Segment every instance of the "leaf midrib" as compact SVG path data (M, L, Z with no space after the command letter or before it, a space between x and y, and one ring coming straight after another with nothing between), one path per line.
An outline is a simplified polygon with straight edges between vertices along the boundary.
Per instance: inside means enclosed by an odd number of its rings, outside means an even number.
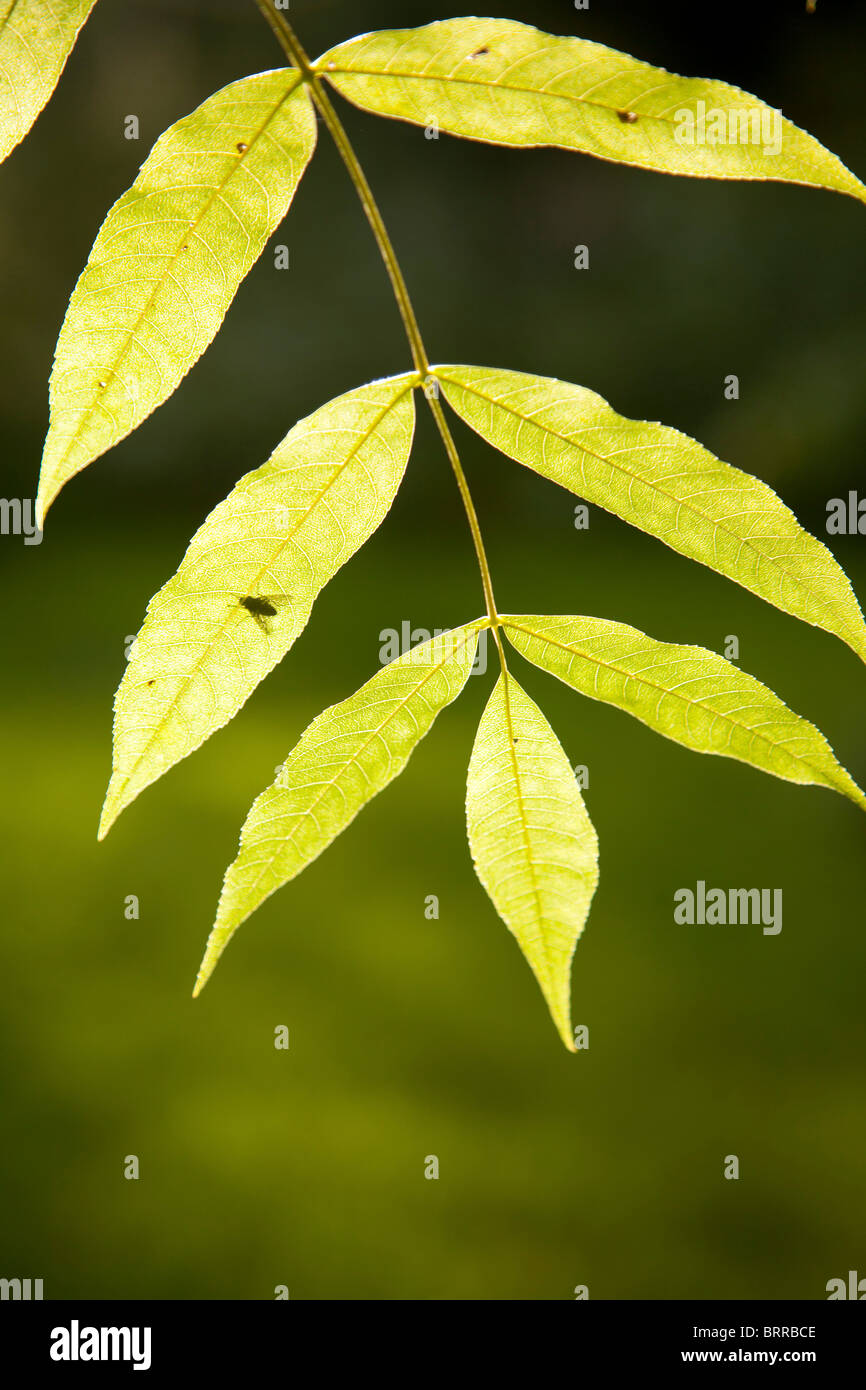
M292 835L299 825L312 814L324 798L350 767L354 766L369 746L380 736L382 732L418 693L423 690L428 681L441 671L451 661L456 659L453 650L415 684L354 752L351 758L342 763L336 774L323 784L321 789L313 802L303 811L295 814L292 834L272 837L282 843L290 839L297 848ZM271 869L276 855L271 855L268 859L262 860L262 868L251 886L246 888L246 892L250 894L254 893L267 869ZM477 630L469 627L463 629L461 651L467 646L472 636L477 639ZM236 926L256 909L252 908L239 921ZM214 929L219 929L219 909ZM302 867L311 862L310 858ZM243 837L240 844L243 850ZM282 882L292 881L288 879Z
M410 377L403 388L376 416L366 432L356 441L349 453L310 504L302 516L261 567L250 586L254 589L265 573L294 538L327 493L336 483L364 445L368 442L391 410L395 408L414 387L414 380ZM161 734L182 696L195 676L200 670L214 646L223 636L231 621L239 616L231 607L225 618L202 651L175 694L170 704L131 767L120 789L119 794L126 788L149 751L157 735Z
M123 344L107 374L112 378L116 378L118 369L128 353L141 325L146 318L157 296L161 294L171 271L179 260L185 241L198 231L216 201L240 169L246 159L285 103L303 85L303 79L300 75L274 106L265 120L250 138L247 149L234 161L223 179L213 187L211 194L197 217L182 234L183 240L161 274L136 320L124 337ZM55 465L54 473L59 473L63 468L71 451L78 445L82 433L105 396L97 387L90 404L79 418L74 434L68 437L63 453ZM134 183L128 192L135 189Z
M752 729L733 718L728 714L711 710L702 702L680 694L660 685L641 674L636 674L608 661L602 660L547 634L525 626L502 616L501 621L506 630L510 629L549 644L557 649L584 660L589 664L598 666L605 670L627 677L632 680L645 685L654 691L679 701L692 708L698 708L742 731L748 733L763 742L771 749L779 749L780 745L771 741L766 735ZM813 763L799 754L788 752L789 757L811 770L816 770ZM615 702L602 700L600 696L592 696L583 691L578 691L588 698L595 698L604 703L615 704ZM671 741L682 742L668 734ZM552 674L557 674L544 667ZM618 704L616 708L624 708ZM633 712L626 709L624 712ZM689 751L701 751L692 749Z
M612 113L627 110L634 113L643 121L650 120L667 125L675 125L673 118L636 111L634 105L624 108L581 96L560 92L553 92L535 87L522 87L507 83L446 75L396 71L392 69L343 68L313 65L318 76L329 78L336 76L355 76L394 79L459 85L540 97L546 100L559 100L579 106L589 106Z
M552 997L554 993L554 964L550 957L548 940L544 929L546 917L542 907L542 899L532 849L521 781L521 775L515 745L514 726L511 709L510 684L513 678L506 673L503 678L504 708L506 727L506 735L512 767L518 810L523 837L526 858L529 869L536 909L536 921L539 927L547 976L547 985Z
M810 587L803 578L791 575L791 572L783 568L774 557L759 549L751 538L740 536L721 520L715 520L688 499L679 498L656 482L647 479L602 454L598 453L583 443L579 443L545 424L541 424L520 413L512 407L490 397L483 392L472 386L443 374L434 368L432 374L441 376L452 385L475 396L489 405L510 414L516 419L566 444L587 454L591 457L631 479L660 493L678 506L684 508L700 519L719 529L752 552L759 560L764 562L790 583L792 579L818 604L819 610L837 606L838 601L827 599ZM575 494L575 489L564 483L543 473L531 463L527 464L520 460L516 460L524 466L528 467ZM801 530L803 535L808 535L799 525L794 515L777 496L776 501L788 512L795 524ZM646 530L645 534L653 535L671 548L676 549L669 541L653 532ZM750 587L732 575L724 575L746 589ZM602 503L595 503L615 515L620 515ZM638 424L643 422L626 420L626 417L620 417L627 424ZM761 482L760 478L756 480L751 475L743 474L748 480ZM627 522L639 529L645 529L637 522ZM777 606L782 606L762 595L757 595ZM848 623L844 622L845 631L851 633ZM733 469L733 465L724 464L724 467ZM719 463L724 463L719 459L715 460ZM709 564L708 568L715 568ZM735 473L741 471L734 469ZM700 562L707 564L706 560ZM790 611L787 607L784 611Z

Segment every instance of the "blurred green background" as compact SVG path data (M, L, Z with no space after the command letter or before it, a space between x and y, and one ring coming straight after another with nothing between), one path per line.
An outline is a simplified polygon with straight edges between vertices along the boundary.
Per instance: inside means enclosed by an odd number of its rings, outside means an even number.
M62 494L40 548L4 536L2 735L2 1276L43 1277L46 1297L269 1298L280 1283L297 1299L568 1299L584 1283L593 1298L824 1298L827 1279L866 1265L863 967L864 823L853 806L820 790L795 788L723 759L699 758L513 660L574 762L589 766L588 804L601 840L601 886L574 965L574 1022L589 1025L590 1050L566 1055L529 971L474 878L464 836L464 770L490 677L473 677L397 781L308 872L246 924L199 1002L188 995L244 811L313 716L372 675L385 627L445 627L481 612L479 584L455 486L424 412L407 481L385 526L321 596L306 634L232 725L140 799L101 847L93 838L110 762L111 699L148 598L177 566L191 532L240 475L259 464L296 419L351 386L409 365L386 279L350 185L325 136L277 241L290 245L291 271L277 272L268 251L242 287L221 334L171 402ZM398 247L432 356L552 374L596 388L622 413L671 423L777 488L807 528L825 538L826 501L863 482L865 286L864 209L848 198L793 187L704 183L621 168L565 152L487 148L367 116L340 103ZM0 450L3 496L33 497L47 410L46 379L66 301L107 207L128 186L157 134L227 81L282 61L251 0L100 1L49 109L0 174ZM593 508L588 532L573 529L573 498L496 455L457 424L504 611L596 613L719 650L737 634L742 664L820 726L856 778L866 779L865 674L850 651ZM497 4L493 12L598 40L677 71L723 78L761 95L866 173L861 81L866 52L863 6L729 5L707 29L705 6L540 2ZM785 928L676 926L672 894L702 877L709 885L783 888ZM453 5L294 0L291 17L312 53L362 30L461 14ZM861 596L866 595L866 540L831 539ZM724 1155L740 1156L740 1181L722 1179ZM141 142L122 138L126 114L140 116ZM723 378L738 373L741 400L724 401ZM590 271L573 269L574 245L590 246ZM139 1155L140 1181L123 1180L125 1155ZM139 895L140 921L124 919L126 895ZM290 1027L290 1051L272 1046L278 1024ZM442 915L425 920L424 897L436 893ZM423 1178L428 1154L439 1156L440 1180Z

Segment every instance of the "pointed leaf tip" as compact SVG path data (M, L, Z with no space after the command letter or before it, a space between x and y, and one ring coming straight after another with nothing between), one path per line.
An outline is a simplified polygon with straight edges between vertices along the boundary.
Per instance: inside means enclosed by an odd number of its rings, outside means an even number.
M866 662L866 626L850 582L828 548L801 527L789 509L766 483L714 457L705 447L675 429L660 424L622 417L597 393L575 384L515 371L467 366L438 366L433 369L449 404L473 430L505 455L655 537L683 555L712 568L783 611L839 637Z
M50 423L43 454L39 492L44 512L67 481L124 438L171 395L214 338L238 288L287 211L316 143L316 123L311 100L295 69L282 69L241 79L218 92L160 136L131 187L109 211L71 297L56 348L50 388Z
M837 758L818 728L789 709L768 687L715 652L699 647L660 642L625 624L588 616L502 616L503 628L510 642L524 657L584 695L621 708L658 733L696 752L731 757L790 782L832 788L866 810L866 797Z
M112 813L108 804L108 797L107 795L101 811L100 818L96 836L97 842L101 843L106 838L116 819L118 813Z
M412 376L404 375L377 381L341 395L295 425L264 465L244 477L197 531L176 574L151 601L115 699L113 771L100 825L102 835L135 797L231 719L260 682L287 653L305 627L318 593L384 520L401 483L412 444L415 416Z
M81 30L95 4L94 0L35 0L0 0L0 162L4 159L24 138L51 97Z
M515 937L539 984L560 1037L567 1049L575 1052L570 1016L571 962L577 941L583 929L598 880L598 842L568 758L541 711L510 675L501 675L482 716L469 765L466 802L468 839L476 871L501 918Z
M439 712L458 696L472 670L479 632L470 625L438 635L385 666L351 697L325 710L312 722L286 760L276 781L255 800L244 824L238 854L226 873L214 925L209 937L195 987L196 995L205 985L237 927L276 890L296 877L348 826L362 808L404 769L416 745L426 735Z
M865 186L830 150L758 98L722 81L680 76L581 37L555 36L515 20L468 17L443 20L419 27L371 32L330 49L314 65L322 77L360 108L471 139L516 147L557 146L613 161L670 174L705 178L783 181L836 191L866 202Z

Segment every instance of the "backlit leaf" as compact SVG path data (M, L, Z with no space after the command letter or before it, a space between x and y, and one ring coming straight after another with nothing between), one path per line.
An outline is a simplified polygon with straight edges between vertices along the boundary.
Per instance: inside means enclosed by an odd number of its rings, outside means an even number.
M500 676L480 723L469 766L467 790L467 823L470 847L478 876L535 974L565 1047L574 1050L570 1018L570 967L575 945L584 925L598 879L598 843L568 759L541 711L511 676Z
M37 504L41 518L64 483L132 431L172 393L215 336L238 288L287 210L315 145L316 123L309 96L295 71L283 69L245 78L222 89L160 136L134 183L108 213L72 295L57 344L50 391L51 419L44 452Z
M755 97L721 81L684 78L649 65L626 54L583 39L553 36L513 20L459 17L418 28L373 32L332 48L314 64L342 95L364 109L478 140L513 146L554 145L662 172L703 177L789 181L836 190L866 201L866 187L816 140Z
M55 88L80 31L96 0L11 0L0 0L0 162L4 159L26 135L49 99Z
M386 666L348 699L327 709L312 722L286 760L275 783L256 799L243 826L238 856L226 873L216 919L197 978L194 994L201 992L234 931L267 897L296 876L340 834L363 807L402 771L416 745L430 728L438 713L458 696L470 673L477 643L477 631L468 627L453 630L416 647Z
M100 826L100 839L133 797L231 719L266 674L280 661L306 625L316 595L384 519L402 479L411 446L414 425L413 376L401 376L372 383L338 398L296 424L264 465L243 477L228 497L215 508L194 537L178 571L151 601L115 701L114 767Z
M464 366L434 368L448 402L469 425L504 454L654 536L682 554L711 567L782 610L838 636L866 660L866 626L849 581L827 548L800 527L793 514L764 482L721 461L695 441L671 427L621 417L597 394L580 386L524 373Z
M837 760L823 735L810 723L792 712L770 689L716 653L703 648L658 642L627 625L594 617L550 616L509 616L502 619L508 638L523 656L583 694L624 709L657 732L697 752L729 756L789 781L831 787L866 809L866 798Z

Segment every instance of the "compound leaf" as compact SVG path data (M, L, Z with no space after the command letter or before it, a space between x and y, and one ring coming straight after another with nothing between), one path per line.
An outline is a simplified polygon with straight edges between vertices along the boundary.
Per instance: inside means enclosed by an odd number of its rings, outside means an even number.
M101 839L124 807L147 786L229 721L268 672L280 661L306 625L317 593L380 524L390 508L407 464L414 428L413 376L405 375L372 383L339 397L296 424L263 466L244 477L197 531L176 574L151 601L115 700L114 765L99 831Z
M462 366L434 368L448 402L476 432L508 456L659 539L683 555L711 567L782 610L839 637L866 661L866 626L849 581L827 548L800 527L793 514L764 482L717 459L698 443L671 427L621 417L598 394L577 385L518 372Z
M295 877L343 831L363 807L402 771L415 747L430 728L438 713L458 696L470 674L477 643L477 631L469 625L441 635L414 648L385 667L348 699L327 709L312 722L286 760L275 783L256 799L243 826L238 856L227 871L215 921L195 985L194 996L204 987L234 931L268 896Z
M574 1049L570 1018L570 965L576 943L584 925L598 880L598 843L568 759L541 711L510 675L501 675L482 717L469 764L467 791L467 828L476 872L504 922L516 938L539 983L562 1040L569 1051Z
M51 97L78 36L96 0L0 0L0 161L4 160L26 135Z
M108 213L72 295L57 344L50 391L50 425L43 456L37 506L40 520L64 483L132 431L172 393L215 336L239 286L285 214L315 146L316 122L309 95L294 70L283 69L245 78L222 89L160 136L134 183Z
M554 145L661 172L712 178L787 181L835 190L866 201L866 187L820 143L752 95L719 81L683 78L596 43L577 38L553 36L513 20L459 17L418 28L375 32L331 48L314 65L340 93L361 108L469 138L511 146Z
M730 756L790 782L831 787L866 809L866 797L835 757L825 738L814 725L792 712L770 689L714 652L700 647L662 643L625 624L586 616L504 616L502 622L510 641L524 657L581 693L623 709L659 733L697 752Z

